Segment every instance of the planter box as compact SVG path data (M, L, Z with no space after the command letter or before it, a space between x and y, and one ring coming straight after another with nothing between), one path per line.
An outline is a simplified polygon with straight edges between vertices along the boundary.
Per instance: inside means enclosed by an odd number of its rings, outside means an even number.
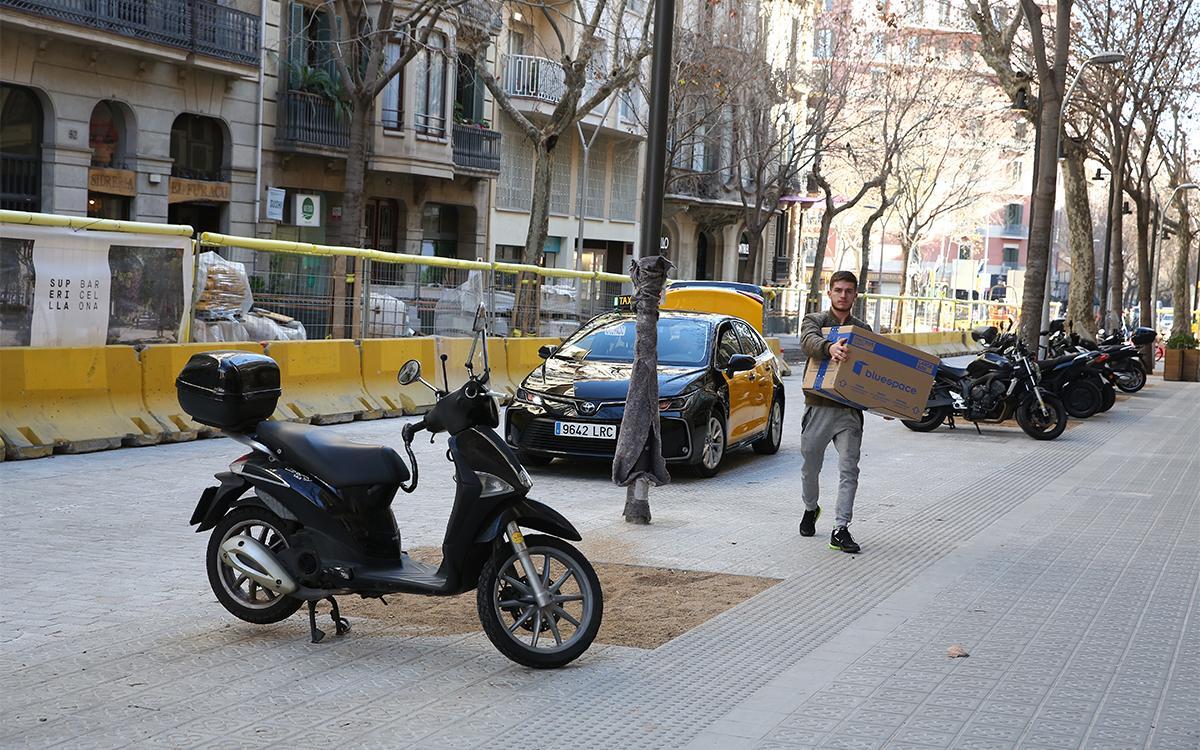
M1178 381L1182 379L1183 365L1184 363L1183 350L1173 349L1167 349L1164 350L1163 369L1163 379L1169 381Z
M1183 358L1181 380L1189 382L1200 382L1200 349L1182 350Z

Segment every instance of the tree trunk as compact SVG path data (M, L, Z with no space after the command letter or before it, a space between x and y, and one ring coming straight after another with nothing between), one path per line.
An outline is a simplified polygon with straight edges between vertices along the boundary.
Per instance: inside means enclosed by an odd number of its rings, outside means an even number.
M1138 299L1141 325L1154 326L1154 303L1153 299L1154 285L1152 262L1150 255L1151 227L1151 204L1148 198L1148 191L1144 191L1136 202L1137 260Z
M342 202L342 218L336 241L343 246L361 248L364 205L363 196L368 152L372 131L373 115L372 98L354 98L349 122L350 140L347 154ZM353 320L354 297L353 288L347 281L348 274L353 271L352 261L343 255L334 258L332 286L333 297L332 336L336 338L353 338L349 325Z
M535 159L533 179L533 191L527 239L522 258L524 264L539 265L544 248L548 230L554 148L557 142L557 136L549 136L535 144ZM586 211L586 185L580 197L580 211Z
M873 227L891 204L885 199L881 201L881 205L870 214L864 222L861 232L861 244L858 283L859 296L854 313L858 318L863 318L865 314L865 300L862 296L869 288L868 279L870 268L871 244L870 239ZM881 283L882 265L882 256L880 260L881 266L877 271ZM880 245L882 250L886 237L881 236ZM881 293L881 287L876 293ZM876 300L877 306L880 301Z
M1189 332L1191 318L1190 293L1188 278L1190 248L1193 238L1190 223L1190 214L1187 200L1185 195L1179 204L1180 226L1178 237L1178 250L1173 273L1173 319L1171 336Z
M1110 151L1111 179L1105 238L1105 251L1107 266L1102 269L1102 284L1098 325L1106 329L1111 328L1110 321L1114 310L1110 309L1110 304L1117 307L1119 298L1116 293L1120 287L1114 280L1118 278L1116 261L1122 251L1122 239L1123 227L1121 176L1124 172L1125 160L1125 150L1118 142Z
M760 252L762 243L763 228L759 228L756 232L750 225L746 225L746 231L750 251L747 258L738 271L738 280L743 283L757 284L755 277L756 262Z
M821 284L821 278L826 250L834 214L831 209L832 202L827 195L826 207L821 219L819 235L809 282L809 289L806 301L806 312L815 312L820 310Z
M902 297L908 293L909 268L913 250L913 244L901 235L901 246L902 252L899 296ZM893 313L893 331L900 333L903 329L903 317L904 313L903 300L896 300Z
M1085 168L1086 152L1081 148L1068 143L1066 153L1066 166L1064 172L1065 203L1068 226L1072 268L1069 289L1067 315L1075 332L1088 339L1096 340L1096 326L1093 305L1095 289L1095 262L1092 235L1093 227L1088 196Z
M522 255L522 262L529 265L540 265L548 232L550 198L552 183L553 149L558 137L552 136L536 143L531 209L526 242ZM514 327L516 335L536 336L539 332L539 303L541 276L523 273L518 275L518 286L515 298ZM586 189L580 196L580 211L585 210Z
M1057 180L1057 149L1060 114L1060 97L1055 94L1042 103L1040 116L1041 150L1035 157L1038 161L1038 180L1034 191L1032 212L1033 216L1022 296L1020 337L1035 352L1039 338L1047 275Z

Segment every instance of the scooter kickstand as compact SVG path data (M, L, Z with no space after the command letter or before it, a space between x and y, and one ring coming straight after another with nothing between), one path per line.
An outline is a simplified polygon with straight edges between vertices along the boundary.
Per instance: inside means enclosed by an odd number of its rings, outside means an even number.
M351 628L350 622L346 619L340 616L340 610L335 598L332 596L326 598L331 603L331 611L330 616L335 625L335 634L339 636L349 631Z
M311 635L311 643L316 644L321 642L325 636L325 632L319 629L316 624L316 600L308 600L308 607Z

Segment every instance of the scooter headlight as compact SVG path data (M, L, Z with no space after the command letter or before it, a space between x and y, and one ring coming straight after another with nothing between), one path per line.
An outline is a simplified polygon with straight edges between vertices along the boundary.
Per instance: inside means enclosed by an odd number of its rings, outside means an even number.
M482 486L481 497L486 498L513 493L514 489L509 483L498 477L490 473L486 472L476 471L476 475Z

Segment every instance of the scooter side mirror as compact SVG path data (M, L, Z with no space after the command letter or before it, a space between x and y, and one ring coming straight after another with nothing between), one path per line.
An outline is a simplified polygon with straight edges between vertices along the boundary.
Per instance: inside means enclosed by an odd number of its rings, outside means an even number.
M542 359L547 359L554 355L558 350L559 347L551 345L543 345L538 350L538 356Z
M408 385L421 379L421 369L420 362L415 359L410 359L401 367L396 378L401 385Z

